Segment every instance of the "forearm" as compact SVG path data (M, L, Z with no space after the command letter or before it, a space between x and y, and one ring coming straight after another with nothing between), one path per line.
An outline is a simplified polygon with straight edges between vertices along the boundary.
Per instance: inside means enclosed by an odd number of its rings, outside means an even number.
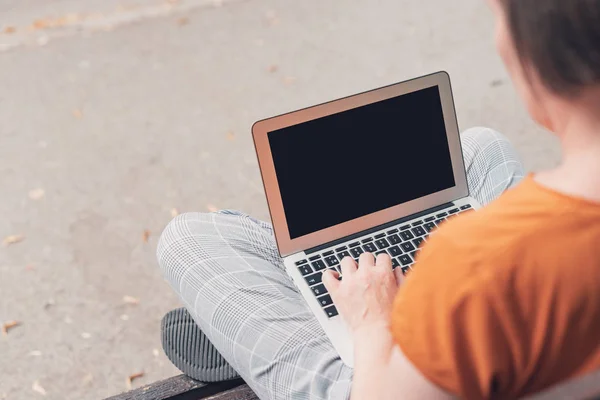
M354 341L354 370L351 399L353 400L394 398L393 394L398 388L394 387L394 382L390 378L392 374L390 363L394 345L391 334L387 326L382 324L377 326L367 327L355 332L353 337Z

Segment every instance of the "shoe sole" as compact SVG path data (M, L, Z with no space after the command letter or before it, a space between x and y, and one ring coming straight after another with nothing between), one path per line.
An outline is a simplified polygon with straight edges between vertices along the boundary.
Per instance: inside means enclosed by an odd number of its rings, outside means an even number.
M238 374L227 362L216 349L197 325L185 307L168 312L163 318L161 325L162 345L166 355L172 363L186 375L201 382L219 382L239 378Z

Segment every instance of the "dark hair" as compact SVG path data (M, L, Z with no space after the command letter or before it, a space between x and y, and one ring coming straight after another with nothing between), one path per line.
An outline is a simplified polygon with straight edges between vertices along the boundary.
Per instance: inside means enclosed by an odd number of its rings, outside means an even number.
M511 34L519 57L524 65L536 71L541 81L547 88L560 95L570 96L578 94L582 88L600 84L600 0L500 0L504 5Z

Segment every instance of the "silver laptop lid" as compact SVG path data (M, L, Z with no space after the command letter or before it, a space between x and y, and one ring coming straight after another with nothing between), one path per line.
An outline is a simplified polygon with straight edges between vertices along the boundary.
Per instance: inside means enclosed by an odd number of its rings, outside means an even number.
M257 122L251 127L279 252L283 257L467 196L468 190L456 116L448 73L440 72Z

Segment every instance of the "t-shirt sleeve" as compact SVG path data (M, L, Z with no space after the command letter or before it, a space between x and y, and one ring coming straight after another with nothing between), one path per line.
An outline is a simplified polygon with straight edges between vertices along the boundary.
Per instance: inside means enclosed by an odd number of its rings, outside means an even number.
M518 348L518 330L504 308L508 307L501 285L492 284L491 278L479 273L481 265L464 265L475 262L448 240L437 238L428 243L423 250L417 266L410 274L399 292L394 304L391 328L394 339L404 354L425 377L438 386L455 395L470 398L489 398L495 395L506 396L514 389L512 383L511 359ZM510 342L511 335L516 337L515 342Z

